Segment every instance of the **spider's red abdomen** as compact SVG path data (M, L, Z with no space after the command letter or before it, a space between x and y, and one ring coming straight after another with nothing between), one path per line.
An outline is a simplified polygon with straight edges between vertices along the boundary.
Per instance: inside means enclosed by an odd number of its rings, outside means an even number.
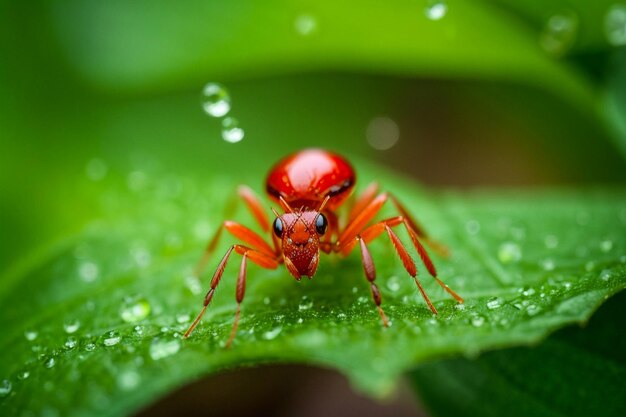
M308 149L291 155L278 162L269 173L266 183L266 189L270 197L278 201L281 195L292 207L317 207L322 200L328 195L331 197L326 206L328 210L333 210L343 203L352 192L356 179L354 171L350 164L341 156L327 151L316 149Z

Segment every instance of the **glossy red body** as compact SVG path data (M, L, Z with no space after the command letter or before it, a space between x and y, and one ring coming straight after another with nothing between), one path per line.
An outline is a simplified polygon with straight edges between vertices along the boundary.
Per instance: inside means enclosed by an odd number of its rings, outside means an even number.
M295 153L281 160L271 169L266 182L266 189L270 197L278 202L281 196L292 208L316 209L327 195L331 197L325 208L333 211L348 198L352 191L356 180L354 169L343 157L327 151L316 149L310 149Z

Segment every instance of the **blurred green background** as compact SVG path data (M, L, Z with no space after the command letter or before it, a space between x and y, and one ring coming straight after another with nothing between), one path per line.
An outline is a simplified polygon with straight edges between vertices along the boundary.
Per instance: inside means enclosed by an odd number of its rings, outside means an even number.
M40 248L76 233L102 209L92 186L94 164L111 177L128 180L128 172L157 167L158 171L200 179L211 176L233 178L261 190L262 182L258 175L286 153L309 146L330 148L352 157L376 160L426 185L464 188L479 186L528 187L624 184L626 177L626 2L567 0L403 1L193 1L183 2L58 0L25 2L8 0L0 3L0 214L0 266L9 271ZM220 82L229 90L233 115L245 131L245 139L235 145L222 140L220 121L202 112L199 93L206 82ZM376 150L367 142L367 126L377 117L390 117L399 127L399 141L387 151Z

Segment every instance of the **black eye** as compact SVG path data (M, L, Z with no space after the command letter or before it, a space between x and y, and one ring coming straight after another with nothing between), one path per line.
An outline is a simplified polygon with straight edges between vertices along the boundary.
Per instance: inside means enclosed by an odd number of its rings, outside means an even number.
M273 223L273 229L276 236L280 238L281 236L282 238L283 230L283 223L281 219L280 218L276 218Z
M319 235L323 235L326 231L328 223L326 218L323 214L319 214L318 218L317 216L315 227L316 225L316 230Z

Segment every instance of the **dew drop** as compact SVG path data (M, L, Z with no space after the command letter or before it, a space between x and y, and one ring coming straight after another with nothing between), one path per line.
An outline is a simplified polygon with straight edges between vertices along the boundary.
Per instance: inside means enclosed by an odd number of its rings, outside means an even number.
M149 301L144 297L140 295L131 296L125 297L120 308L119 313L122 320L128 323L133 323L138 322L146 318L150 314L151 308Z
M472 318L471 322L472 326L477 327L482 327L485 322L485 318L481 316L476 316Z
M603 269L605 270L602 270L599 276L603 281L610 281L608 280L612 277L612 273L611 270L607 269Z
M85 171L86 169L86 174L89 179L93 181L99 181L105 178L108 172L108 168L104 161L98 158L94 158L89 161L86 166Z
M262 334L263 339L268 340L272 340L276 338L281 332L282 330L282 326L278 326L273 329L266 332Z
M386 285L389 290L393 292L397 292L401 287L399 278L396 276L391 276L387 281Z
M533 316L540 312L541 308L538 306L534 304L531 304L526 307L526 310L528 314L528 315Z
M26 340L30 341L34 341L38 336L38 332L33 330L28 330L24 332L24 337L25 335Z
M73 319L71 320L65 321L63 325L64 331L68 334L72 334L76 332L80 327L80 321L76 320L77 319Z
M29 378L30 374L30 372L28 371L22 371L22 372L17 375L19 376L17 376L19 380L25 380Z
M167 357L174 355L180 350L181 344L179 339L168 337L158 338L154 339L150 346L149 351L150 357L154 360L160 360Z
M617 46L626 45L626 5L622 4L614 4L607 12L604 21L606 38L610 45Z
M55 357L51 356L44 361L44 367L48 369L50 369L54 367L56 363Z
M612 250L613 246L613 242L610 240L605 240L600 243L600 249L604 252L608 252Z
M298 307L299 311L309 310L313 305L313 301L307 298L309 297L303 295L302 300Z
M104 337L102 341L102 344L107 347L111 347L116 345L120 342L122 338L118 332L114 331L109 331Z
M464 304L455 304L454 308L457 310L462 311L464 311L466 309L466 305Z
M8 396L11 392L12 388L12 384L10 380L6 379L3 379L0 383L0 397L4 397Z
M352 293L355 294L358 292L358 288L357 287L353 287L352 289Z
M569 289L570 289L572 285L571 283L566 281L567 282L563 282L563 287L564 291L569 291Z
M523 289L522 294L525 296L530 296L535 294L536 292L537 291L533 288L529 288L524 290Z
M239 126L239 122L235 118L231 117L226 117L222 122L222 139L230 143L236 143L241 141L244 137L244 130Z
M556 56L561 56L567 53L574 43L576 37L578 26L578 20L575 14L569 13L564 13L560 14L556 14L550 17L547 22L540 37L540 43L544 50Z
M117 383L120 389L125 391L129 391L134 389L140 385L141 381L141 376L136 371L130 370L126 370L128 371L123 371L118 375L117 379Z
M93 343L89 343L84 346L85 351L91 352L95 350L96 349L96 345Z
M302 324L304 320L302 319L304 318L299 318L297 321L298 324Z
M428 19L433 21L437 21L441 19L446 15L448 8L446 3L442 0L430 0L425 10L425 14Z
M73 337L69 337L64 344L65 347L70 350L75 348L77 345L77 339Z
M202 90L201 97L201 101L202 107L206 114L213 117L223 117L229 112L231 107L230 102L230 96L227 90L220 84L211 82L205 85Z
M366 130L366 137L367 141L372 148L379 150L387 150L393 147L399 141L399 127L395 121L388 117L374 117L369 123Z
M317 21L313 15L307 14L301 14L297 16L294 22L294 27L297 33L302 36L309 36L317 30Z
M506 264L510 263L517 262L522 258L522 251L519 245L513 242L505 242L500 245L498 252L498 258L502 264Z
M501 307L502 303L502 299L498 297L495 297L488 300L486 306L487 304L487 308L491 310L496 309Z

